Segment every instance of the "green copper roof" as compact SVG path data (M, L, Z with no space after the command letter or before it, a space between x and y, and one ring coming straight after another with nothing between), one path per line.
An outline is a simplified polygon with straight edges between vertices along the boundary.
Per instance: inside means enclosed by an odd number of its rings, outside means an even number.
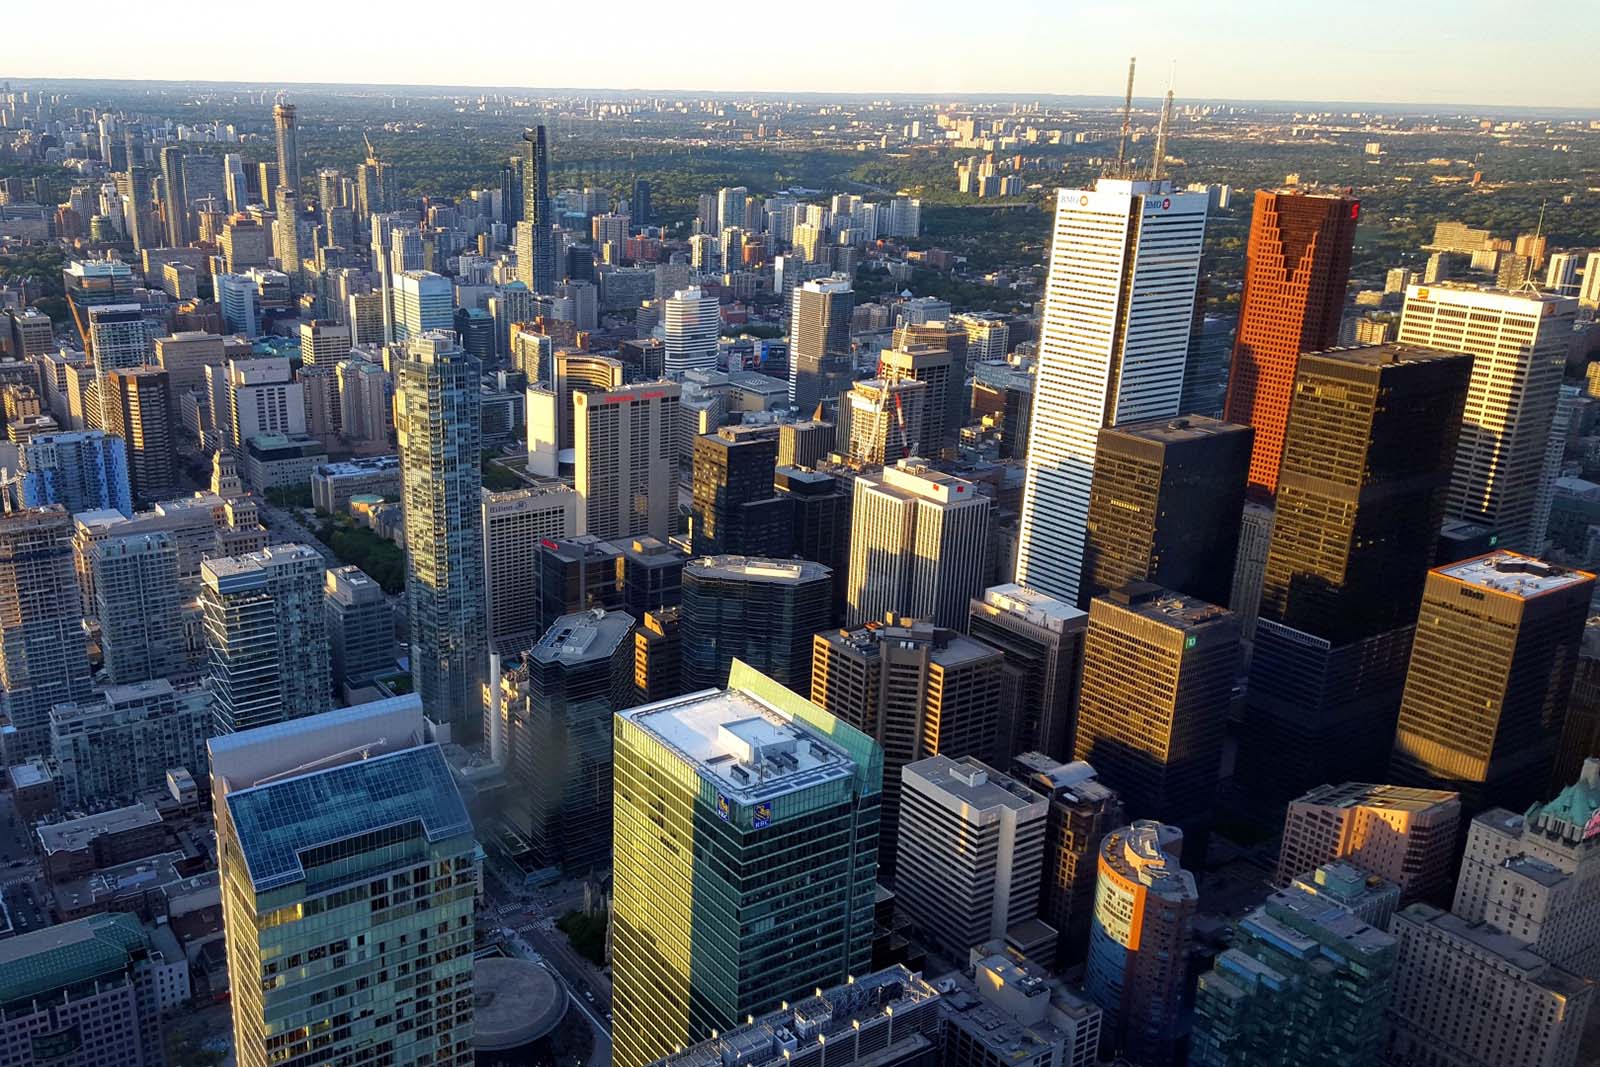
M1527 814L1527 820L1531 823L1540 818L1570 824L1582 832L1587 830L1600 812L1600 758L1590 758L1585 761L1578 781L1565 789L1548 803L1532 805Z
M0 1007L97 978L120 973L127 965L131 954L146 947L149 941L137 917L123 912L90 916L0 941Z

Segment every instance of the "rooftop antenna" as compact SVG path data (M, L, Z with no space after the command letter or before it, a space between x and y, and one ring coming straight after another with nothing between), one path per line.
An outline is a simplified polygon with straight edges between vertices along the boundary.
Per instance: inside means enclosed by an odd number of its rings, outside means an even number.
M1534 270L1534 249L1530 248L1524 270L1524 278L1513 291L1520 292L1537 292L1539 288L1533 280ZM1541 201L1540 214L1534 237L1536 248L1538 240L1542 235L1543 220L1548 201Z
M1172 83L1176 71L1174 62L1174 73L1169 75L1169 86L1160 118L1156 143L1150 170L1151 181L1160 180L1164 175L1166 150L1173 108L1174 94Z
M1136 63L1136 57L1130 57L1122 124L1115 173L1118 178L1125 175L1126 159L1131 123L1131 109Z

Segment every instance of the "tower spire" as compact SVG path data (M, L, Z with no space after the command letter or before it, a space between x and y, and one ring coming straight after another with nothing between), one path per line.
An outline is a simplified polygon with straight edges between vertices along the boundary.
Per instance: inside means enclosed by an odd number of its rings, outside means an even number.
M1136 66L1136 57L1130 57L1128 75L1115 174L1118 178L1126 176L1127 150L1131 125L1131 108Z
M1171 78L1169 75L1169 87L1167 91L1159 123L1156 144L1150 168L1150 180L1158 180L1164 177L1166 149L1171 121L1174 97Z

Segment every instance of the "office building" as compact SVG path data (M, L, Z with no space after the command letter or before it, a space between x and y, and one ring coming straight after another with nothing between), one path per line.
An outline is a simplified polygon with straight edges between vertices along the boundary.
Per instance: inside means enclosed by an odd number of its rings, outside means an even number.
M1151 582L1215 604L1226 604L1231 593L1252 435L1250 428L1199 416L1187 416L1172 420L1129 424L1100 431L1090 495L1080 603L1135 581Z
M540 559L541 541L571 538L577 533L578 496L574 490L564 485L544 485L498 492L483 490L481 502L484 551L485 611L489 649L506 654L529 646L548 625L541 622Z
M693 461L693 501L691 519L693 550L696 555L728 554L758 556L787 556L790 543L790 505L778 496L773 484L777 452L777 435L725 433L695 437Z
M610 540L649 535L664 541L672 534L675 516L678 456L675 444L681 387L672 381L634 384L607 393L574 391L575 486L579 497L578 532Z
M329 706L331 689L329 645L323 602L323 558L310 546L281 543L244 556L212 558L202 562L200 601L207 652L207 675L215 699L216 732L229 733L322 712Z
M393 612L379 584L353 564L328 569L323 576L323 604L330 649L332 678L336 687L345 685L352 679L365 678L395 669L395 622Z
M1554 471L1545 471L1545 457L1577 305L1575 299L1532 291L1500 292L1447 284L1409 287L1399 334L1400 343L1471 355L1472 365L1449 493L1448 516L1487 525L1500 533L1500 547L1535 553L1543 548L1530 540L1539 519L1534 507Z
M832 575L827 567L814 562L725 555L696 557L684 566L681 610L682 674L685 691L723 687L734 660L741 660L785 687L799 693L810 692L813 636L827 628L831 617Z
M615 887L611 914L615 1059L619 1067L641 1067L670 1052L869 970L883 752L869 737L742 664L736 664L726 690L694 694L618 712L615 723ZM763 921L748 925L739 918L759 901ZM709 969L700 964L708 952L721 963ZM678 900L683 905L663 913L662 900ZM717 855L714 865L696 858Z
M455 331L453 286L449 278L424 270L408 270L395 275L393 293L394 306L393 323L395 341L400 342L434 331Z
M1438 897L1453 875L1461 807L1458 795L1453 792L1354 782L1319 786L1287 804L1275 882L1283 887L1305 872L1342 860L1398 886L1405 902Z
M814 468L833 448L836 437L835 429L832 424L814 421L779 424L777 465L804 468Z
M392 401L395 381L379 364L353 359L341 362L335 369L335 376L341 435L348 444L363 452L386 451L391 448L393 425Z
M1586 758L1600 752L1600 619L1591 618L1584 630L1570 698L1567 705L1561 741L1551 781L1552 788L1559 788L1576 779Z
M1129 810L1181 826L1190 839L1203 845L1221 773L1223 746L1240 649L1239 620L1227 609L1147 583L1134 583L1092 601L1086 633L1074 756L1093 765L1108 786L1116 790Z
M788 540L790 551L797 558L820 562L832 569L834 590L831 618L835 623L843 619L845 590L849 567L850 522L853 500L846 487L832 475L811 470L779 465L774 472L774 489L790 504Z
M252 279L246 274L229 273L213 275L214 289L225 327L230 333L254 339L260 334L260 308L257 289Z
M634 703L649 703L680 695L689 690L682 683L682 657L681 606L669 606L646 612L634 632Z
M1188 1021L1184 1006L1186 963L1197 899L1194 876L1179 865L1183 836L1176 827L1142 819L1105 835L1099 852L1096 895L1085 978L1086 993L1104 1010L1102 1053L1119 1054L1136 1063L1170 1064L1184 1037Z
M71 513L95 510L117 510L129 515L132 511L132 498L125 442L122 437L97 429L34 435L19 447L18 497L21 506L33 508L59 504Z
M970 604L967 632L973 639L1004 653L1001 721L996 759L1005 763L1024 751L1043 753L1062 761L1070 758L1077 720L1078 688L1088 614L1045 594L1008 583L989 588Z
M171 676L189 667L184 630L184 604L179 588L178 548L173 538L164 531L118 536L113 526L108 537L91 543L88 554L94 593L94 613L100 624L100 644L108 680L116 686Z
M18 934L0 942L0 1002L7 1008L0 1020L0 1058L22 1066L48 1062L74 1066L114 1062L139 1067L165 1063L163 1014L178 1009L190 996L190 971L183 951L167 927L147 928L136 915L118 912L90 916Z
M914 380L927 386L920 448L914 445L913 451L926 455L940 455L956 446L964 420L967 397L965 392L966 366L964 347L966 333L960 332L960 342L953 343L952 331L944 323L903 326L895 331L893 348L881 350L876 374L886 382Z
M1234 941L1199 979L1188 1063L1196 1067L1377 1067L1382 1062L1382 1046L1397 954L1396 939L1320 893L1295 885L1275 893L1239 921Z
M1555 763L1595 579L1593 574L1560 568L1504 550L1429 571L1394 739L1391 780L1402 784L1458 791L1468 813L1494 805L1520 810L1543 795Z
M855 382L840 399L839 421L849 433L845 454L847 462L856 469L885 466L923 454L936 455L936 443L930 441L927 426L930 399L927 383L914 380L871 379Z
M789 403L803 415L811 415L823 402L836 398L850 387L854 374L850 327L854 306L854 291L847 277L835 276L806 282L793 289L789 342L790 354Z
M475 738L481 728L482 689L487 671L480 431L480 362L455 343L452 334L437 330L409 340L399 365L395 404L402 472L407 574L405 587L410 631L409 652L414 686L430 713L450 725L467 741Z
M717 298L696 286L677 291L663 302L664 312L665 372L668 378L678 379L686 371L698 369L715 370L717 365L718 339L721 325L720 310Z
M1397 956L1384 1052L1392 1064L1516 1064L1531 1067L1576 1067L1583 1028L1594 1001L1594 985L1545 960L1519 939L1483 923L1474 923L1425 903L1414 903L1396 914L1389 929L1397 944Z
M94 411L85 416L88 425L98 428L106 427L104 378L110 371L141 366L149 362L152 352L150 333L141 304L126 303L92 306L87 309L88 327L87 344L93 364L95 382L99 390L100 403Z
M886 876L893 877L901 792L901 767L935 755L986 757L995 750L1001 697L1003 655L973 640L923 621L887 619L868 627L819 633L814 637L810 696L813 703L875 739L883 751L884 781L880 864Z
M1359 215L1359 201L1341 196L1307 194L1294 190L1256 192L1248 246L1244 286L1234 344L1225 411L1228 422L1252 427L1254 434L1249 464L1251 494L1268 499L1276 490L1299 355L1306 352L1320 352L1337 345L1353 246Z
M471 821L417 695L412 694L211 739L210 756L233 1033L239 1064L260 1067L280 1059L327 1063L359 1060L378 1047L396 1064L471 1064L473 1057L473 909L479 875Z
M1407 654L1423 582L1436 549L1471 361L1462 356L1402 345L1385 345L1303 355L1299 363L1263 580L1240 755L1240 774L1264 797L1287 799L1325 782L1381 780L1391 744Z
M1101 179L1093 190L1059 190L1027 456L1017 575L1018 583L1074 603L1078 598L1090 495L1099 431L1108 426L1178 415L1208 202L1203 194L1175 192L1170 182Z
M276 139L278 175L281 183L298 193L302 188L301 166L297 143L296 105L280 101L273 106L273 115Z
M821 1067L824 1061L837 1067L876 1064L886 1067L910 1067L939 1055L941 1027L951 1025L941 1009L943 994L919 975L898 964L870 974L854 976L845 984L819 990L776 1010L752 1016L728 1031L658 1059L660 1067L719 1067L731 1056L747 1067Z
M887 612L928 620L939 626L959 628L965 624L970 602L983 588L984 561L990 522L990 500L979 494L975 484L929 467L919 460L903 460L873 476L862 474L855 479L852 511L849 566L845 596L847 626L880 620Z
M591 535L579 535L568 539L541 539L538 543L540 618L537 633L542 633L563 616L597 608L619 612L624 606L624 571L621 549L615 544L603 541Z
M212 735L211 695L201 688L175 689L168 679L158 678L127 685L110 685L81 700L58 704L50 711L50 755L59 773L59 801L69 809L101 806L112 800L166 789L168 772L179 768L203 777L207 767L205 740Z
M572 396L575 391L605 392L623 387L624 381L624 367L620 360L598 354L563 349L555 352L553 359L553 391L556 396L556 417L560 448L573 448L574 433Z
M684 566L690 561L690 555L675 545L663 542L653 537L642 537L614 545L620 554L618 562L621 571L624 609L637 620L642 620L647 612L681 603Z
M1053 950L1055 931L1038 921L1048 804L1045 799L1020 782L971 757L932 756L903 767L895 887L897 904L931 945L958 960L975 946L1003 940L1024 953L1038 946Z
M598 609L561 617L499 680L502 722L488 725L503 730L509 801L507 817L518 832L526 837L539 864L583 877L610 865L613 792L612 718L616 712L634 704L632 616Z
M1105 834L1128 824L1119 795L1099 780L1094 767L1082 762L1062 763L1038 751L1019 754L1013 766L1013 776L1048 801L1039 908L1039 917L1057 932L1056 964L1062 965L1083 960L1086 950L1095 900L1100 846Z
M991 313L975 312L952 316L948 322L963 329L966 339L966 369L969 370L978 363L1005 360L1010 351L1009 338L1009 325L1003 317Z
M55 704L84 698L90 692L91 676L86 640L81 621L83 606L74 573L72 516L58 506L0 514L0 687L4 709L14 732L4 738L4 757L9 764L48 751L48 713Z
M519 278L535 294L552 294L557 281L552 226L554 220L549 192L549 167L545 126L540 125L524 131L521 144L522 184L524 200L521 225L527 226L528 242L527 257L519 247L518 260Z
M179 424L168 373L156 366L113 370L102 378L108 432L125 442L130 488L133 498L151 501L170 498L177 493L175 463Z
M293 378L292 361L288 356L229 359L222 373L216 373L216 368L207 368L206 374L211 385L211 412L220 436L237 456L242 454L252 438L267 435L290 437L304 436L307 428L304 384Z

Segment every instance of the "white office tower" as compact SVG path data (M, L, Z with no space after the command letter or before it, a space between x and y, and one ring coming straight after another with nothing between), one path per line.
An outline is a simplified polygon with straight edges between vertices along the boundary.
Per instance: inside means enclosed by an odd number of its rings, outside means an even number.
M1055 931L1037 920L1050 801L1017 781L968 755L955 760L940 754L903 767L895 888L898 905L928 939L954 959L962 959L973 947L1007 939L1021 951L1053 947Z
M920 459L904 460L874 476L864 474L855 478L851 525L850 559L846 590L846 625L852 627L883 620L887 613L931 621L936 626L965 629L970 600L981 595L988 538L990 502L973 483L928 467Z
M1543 482L1555 475L1545 460L1577 304L1575 299L1526 290L1510 292L1446 284L1408 287L1398 343L1473 355L1473 368L1458 442L1447 516L1488 526L1499 536L1498 546L1532 554L1541 551L1534 539L1538 501L1549 493Z
M720 329L720 311L717 299L705 293L697 286L677 291L664 302L665 373L674 379L691 369L715 369L717 364L718 340Z
M394 340L401 342L432 330L454 330L454 293L450 279L429 271L407 271L394 276Z
M1578 300L1581 307L1591 309L1600 308L1600 252L1590 252L1586 258Z
M578 495L572 488L557 483L497 492L482 490L482 520L484 535L485 603L489 648L509 655L532 646L539 636L541 580L540 551L542 542L572 538L577 533Z
M1573 295L1576 288L1576 274L1578 254L1573 252L1559 252L1551 255L1548 261L1545 282L1546 289L1559 295Z
M665 541L671 536L676 509L678 411L682 389L676 383L661 381L634 384L606 392L575 391L572 395L574 410L575 487L578 494L577 532L610 541L648 535Z
M1207 195L1177 192L1169 180L1100 179L1092 190L1059 190L1038 361L1021 521L1017 582L1072 602L1077 599L1097 438L1101 428L1178 414L1206 220Z

